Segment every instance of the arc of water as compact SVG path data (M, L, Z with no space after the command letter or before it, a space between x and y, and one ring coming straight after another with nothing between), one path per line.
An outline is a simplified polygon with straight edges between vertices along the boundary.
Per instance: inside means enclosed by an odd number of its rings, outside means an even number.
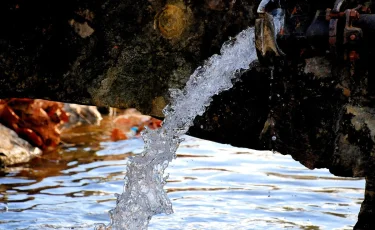
M257 60L254 42L254 32L253 28L248 28L224 44L221 49L221 55L214 55L205 62L203 66L197 68L190 78L182 92L174 89L172 103L164 109L165 117L162 127L158 130L147 130L142 134L145 144L145 148L143 153L130 159L127 168L125 180L124 192L118 196L116 208L111 211L111 223L108 229L127 229L131 230L140 229L147 229L148 224L153 215L164 213L169 214L173 212L171 203L166 193L163 188L166 182L166 177L164 177L164 171L170 162L176 157L175 153L181 141L180 136L186 133L189 128L192 124L195 117L203 114L207 106L210 104L212 96L232 87L232 81L238 71L248 69L250 64Z

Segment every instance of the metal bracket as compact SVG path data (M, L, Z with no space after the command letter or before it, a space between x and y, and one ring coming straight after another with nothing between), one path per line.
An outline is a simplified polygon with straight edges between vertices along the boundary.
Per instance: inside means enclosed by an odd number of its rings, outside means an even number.
M363 37L362 29L358 27L354 27L352 22L359 19L360 15L358 11L359 10L368 12L369 8L364 8L364 6L360 5L353 9L348 9L340 13L340 9L344 1L345 0L336 0L335 4L333 9L326 9L326 20L329 20L329 39L330 51L336 59L338 57L337 46L337 41L338 31L337 27L340 19L345 18L345 26L343 32L342 44L344 48L344 55L343 59L350 61L351 65L351 75L354 76L354 67L355 63L360 57L358 50L358 45L361 41Z
M284 11L280 8L276 8L270 13L263 11L257 10L260 11L259 16L255 23L255 44L258 58L260 62L265 65L272 65L275 57L279 57L285 55L281 50L278 45L276 40L278 35L283 29ZM259 7L263 9L266 8L264 4L268 4L269 1L262 1L263 5ZM275 21L280 24L276 25L275 26Z

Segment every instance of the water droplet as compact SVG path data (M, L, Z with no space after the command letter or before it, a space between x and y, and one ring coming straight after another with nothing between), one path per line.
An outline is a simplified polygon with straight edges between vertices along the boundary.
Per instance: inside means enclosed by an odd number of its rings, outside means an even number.
M276 139L276 136L272 136L272 141L276 141L277 137Z

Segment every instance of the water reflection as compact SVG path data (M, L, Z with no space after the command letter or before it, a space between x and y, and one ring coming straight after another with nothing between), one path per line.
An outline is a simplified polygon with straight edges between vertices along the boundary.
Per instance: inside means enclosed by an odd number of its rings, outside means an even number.
M186 137L178 152L178 158L168 168L170 177L166 188L173 203L175 213L169 216L160 215L153 218L149 229L279 229L283 228L298 229L353 229L363 196L364 181L359 179L350 179L334 177L326 170L309 171L289 157L267 152L252 151ZM1 172L0 185L0 229L49 229L58 228L93 229L96 223L109 223L108 210L115 206L115 193L122 193L124 172L128 157L141 152L143 143L139 140L108 142L110 123L106 118L100 127L90 126L77 128L64 136L65 144L57 151L36 159L29 163L9 168Z

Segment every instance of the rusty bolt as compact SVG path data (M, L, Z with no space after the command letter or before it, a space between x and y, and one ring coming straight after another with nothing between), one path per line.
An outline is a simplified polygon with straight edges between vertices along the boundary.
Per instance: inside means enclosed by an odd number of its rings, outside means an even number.
M351 11L350 9L350 15L349 13L350 19L354 20L358 20L359 18L359 14L356 10L352 9Z
M359 59L359 55L356 51L352 50L354 51L350 51L349 56L350 61L353 61L351 62L358 60Z

